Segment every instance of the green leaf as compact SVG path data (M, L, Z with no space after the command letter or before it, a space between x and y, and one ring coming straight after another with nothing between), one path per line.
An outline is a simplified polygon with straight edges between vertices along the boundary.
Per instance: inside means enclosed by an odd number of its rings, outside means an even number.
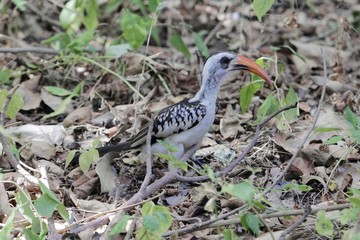
M253 3L253 7L255 14L257 17L260 22L261 20L261 18L269 11L273 4L275 0L254 0Z
M71 94L70 96L69 96L63 100L56 110L53 112L49 114L43 116L42 120L45 120L49 118L57 116L64 113L66 110L69 103L70 105L72 98Z
M59 201L58 199L54 193L46 186L45 185L45 184L40 181L39 184L40 190L41 188L42 193L46 194L55 201L55 202L60 203L60 199Z
M21 95L15 92L12 96L6 110L6 116L7 116L12 119L14 119L16 115L22 107L23 107L24 103L23 99ZM0 90L0 109L2 109L5 101L8 95L8 92L5 90Z
M161 2L161 0L151 0L147 1L149 2L149 10L154 13L156 12L157 8Z
M56 87L52 86L44 86L44 89L48 92L53 95L62 97L67 96L68 96L72 93L71 92L63 88Z
M88 172L89 169L92 163L95 163L99 158L99 152L94 148L92 148L82 153L79 157L79 162L80 168L84 173Z
M170 152L177 152L178 150L179 149L162 140L157 140L158 143L164 147Z
M126 214L121 217L120 221L119 221L115 224L111 230L110 235L111 236L116 235L120 233L126 233L126 227L128 223L133 217L129 215Z
M299 115L299 111L298 107L296 107L288 110L277 116L279 119L279 123L278 121L277 127L280 131L284 131L285 130L289 131L291 130L289 125L295 120L296 120L298 115ZM290 88L285 98L286 99L282 99L282 106L288 106L293 105L298 102L298 98L293 88Z
M348 209L342 209L339 221L340 220L341 225L344 225L355 222L357 219L358 214L360 213L360 209L358 208L352 208Z
M72 92L72 96L76 97L81 95L83 91L84 82L80 82L73 90Z
M49 118L57 116L65 112L67 108L68 104L70 104L73 97L79 96L82 92L84 82L80 82L73 90L69 96L63 100L56 110L53 112L44 116L41 120L45 120Z
M143 226L145 230L149 232L158 236L160 236L166 232L170 227L172 223L172 218L168 209L164 206L158 206L156 205L152 202L148 202L143 205L143 206L141 210L143 218Z
M13 227L15 216L16 211L18 211L17 208L14 208L11 212L9 216L7 218L5 223L0 230L0 239L13 239L13 237L11 233L12 230L13 232Z
M214 213L217 208L216 204L216 200L213 196L212 198L210 198L207 202L204 207L204 210L209 212Z
M19 189L19 193L18 191L15 195L15 199L18 204L20 204L17 206L21 206L21 210L22 214L26 216L27 218L31 219L32 223L37 218L34 213L34 212L31 207L31 198L28 193L23 190L24 189Z
M349 107L346 107L344 111L344 116L347 122L354 128L358 130L360 127L360 117L356 116L351 110Z
M257 191L257 190L253 185L248 182L241 182L243 183L235 184L227 184L223 186L222 191L230 194L242 200L249 202L253 201L254 195Z
M106 15L107 15L113 12L118 9L121 4L122 4L124 0L111 0L106 3L105 11Z
M146 9L144 4L143 1L139 0L131 0L134 4L138 6L142 12L142 13L146 13Z
M76 11L76 0L71 0L67 2L64 7L60 13L59 18L59 20L63 28L66 30L74 23L79 14L80 13Z
M85 5L85 9L86 13L84 17L83 22L87 30L92 30L92 31L96 29L98 25L98 13L99 15L98 5L96 0L87 0L86 4Z
M26 6L27 2L26 0L12 0L12 1L21 11L25 11L26 10Z
M251 102L251 100L255 93L259 91L262 88L263 84L262 82L253 82L241 88L239 95L240 99L240 104L242 113L245 113L247 110Z
M351 138L352 142L359 144L360 144L360 130L358 130L353 128L352 127L349 131L351 135Z
M73 159L75 155L78 151L76 150L72 150L68 153L65 164L65 169L67 168Z
M291 47L287 45L283 45L280 47L284 47L288 49L297 57L305 63L306 63L306 61L304 57L302 56L296 51Z
M317 214L317 221L315 227L316 231L321 235L323 236L332 237L334 233L334 228L333 224L329 218L327 216L326 218L325 212L324 210L320 210Z
M155 25L152 26L151 36L155 41L157 45L160 45L161 44L160 39L160 38L157 26Z
M237 239L237 237L233 229L225 229L223 232L223 236L224 234L223 239L226 240L233 240Z
M16 115L24 105L24 102L22 97L19 93L15 92L12 96L7 109L6 111L6 115L11 119L14 119ZM2 108L2 103L1 106Z
M170 41L170 42L174 48L182 53L188 58L192 57L191 56L191 54L189 50L183 41L181 36L177 33L175 33L171 36Z
M331 127L325 128L327 127L318 127L320 128L316 128L314 131L314 133L322 133L334 131L338 131L342 130L341 128Z
M261 222L260 221L257 216L251 213L247 214L242 215L241 219L241 223L247 230L251 230L255 235L259 235Z
M303 192L307 192L313 189L312 188L312 187L306 185L293 183L287 183L287 184L283 186L283 188L293 190L295 190Z
M206 172L206 174L210 179L211 181L215 182L216 180L216 178L214 170L210 167L206 165L206 166L203 167Z
M175 168L178 168L182 170L186 171L188 170L188 166L187 163L176 158L170 153L166 154L160 153L155 153L153 154L161 158L166 160L172 164Z
M272 94L268 96L259 108L256 117L257 115L257 118L255 122L254 120L254 124L258 124L259 123L270 113L272 113L278 110L279 108L279 103L276 97Z
M58 33L60 34L55 34L55 35L47 39L42 41L42 44L49 44L53 43L53 45L54 49L58 50L62 50L66 49L66 48L71 42L71 36L67 33Z
M207 57L205 58L209 57L210 53L209 55L209 50L203 40L200 34L195 32L193 32L193 36L195 40L195 44L196 46L199 50L202 56Z
M88 46L88 45L93 38L94 34L94 30L88 30L79 35L65 47L75 53L82 53L84 47ZM88 50L92 50L91 45L90 47L89 45Z
M337 136L334 136L325 141L324 144L330 144L328 145L332 144L335 144L342 140L343 138L343 136L339 136L341 135Z
M127 53L132 49L131 45L126 43L126 44L111 45L111 46L106 47L105 51L106 56L112 56L116 58L119 58Z
M63 219L69 223L70 220L68 211L67 210L65 206L61 203L59 203L56 209L60 215L61 215Z
M34 201L34 206L39 214L44 217L51 217L53 214L55 210L58 205L58 202L53 200L48 194L44 194Z
M144 18L143 18L138 15L131 12L127 9L125 9L121 17L121 23L120 21L122 31L123 31L122 35L129 44L136 50L144 43L147 38L148 32L149 22L144 20Z
M0 85L7 85L11 83L10 79L11 77L11 72L8 68L4 68L0 70Z

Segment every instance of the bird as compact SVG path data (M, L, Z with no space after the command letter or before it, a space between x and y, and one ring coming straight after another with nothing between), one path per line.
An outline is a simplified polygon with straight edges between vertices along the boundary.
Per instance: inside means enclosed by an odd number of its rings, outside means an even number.
M191 98L189 98L163 109L155 115L152 122L151 145L151 153L161 153L166 154L170 151L162 144L157 140L162 140L172 146L176 151L170 153L179 160L187 151L200 143L214 122L217 106L217 96L222 82L233 78L242 71L247 71L255 74L262 78L271 86L272 82L267 72L252 60L244 56L229 52L220 52L210 56L205 62L201 76L201 86L197 93ZM125 142L113 145L97 148L101 157L109 152L120 152L140 147L144 153L146 147L146 141L149 125L140 130L138 134L134 137Z

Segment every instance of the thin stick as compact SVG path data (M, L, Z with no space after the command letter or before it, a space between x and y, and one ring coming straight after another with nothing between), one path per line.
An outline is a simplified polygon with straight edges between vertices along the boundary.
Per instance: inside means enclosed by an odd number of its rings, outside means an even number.
M12 48L0 48L0 53L12 53L16 54L21 53L42 53L52 55L58 55L59 53L59 51L55 50L55 49L39 47L16 47Z
M298 226L304 222L305 222L306 218L311 214L311 207L310 205L306 205L303 213L302 217L295 222L283 231L279 239L280 240L285 240L286 236L291 232L295 230Z
M7 109L13 95L17 90L20 86L21 85L19 85L15 86L13 89L12 88L9 92L3 104L0 115L0 125L4 126L5 116Z
M3 147L4 152L5 152L9 159L9 161L11 165L14 169L18 169L19 166L20 168L19 162L15 155L11 152L9 143L8 142L6 137L3 132L5 130L4 127L4 122L6 111L13 95L19 87L21 85L17 85L17 86L10 90L3 104L0 115L0 127L4 129L0 129L0 141Z
M165 191L164 191L149 199L137 203L132 205L122 206L119 207L115 209L104 212L99 213L86 218L80 220L71 224L65 228L58 231L61 234L66 232L76 225L77 225L84 222L89 221L93 219L97 219L101 217L108 217L114 214L114 212L118 212L122 210L129 209L130 209L139 205L157 198L162 195L164 195ZM91 224L91 222L88 223Z
M193 224L183 228L165 233L163 237L175 236L179 236L187 234L191 232L198 231L207 228L225 226L233 224L239 224L241 220L237 217L221 221L219 221L229 216L224 217L225 214L220 215L215 219L203 222L202 224ZM260 214L261 218L266 219L283 217L290 216L303 215L305 211L303 210L290 210L286 211L278 212L266 214ZM326 206L319 206L321 207L313 206L312 209L312 214L316 213L321 210L328 211L340 210L348 208L352 206L349 202L345 204L342 204ZM234 210L230 212L239 212L239 208ZM244 206L240 208L243 210Z

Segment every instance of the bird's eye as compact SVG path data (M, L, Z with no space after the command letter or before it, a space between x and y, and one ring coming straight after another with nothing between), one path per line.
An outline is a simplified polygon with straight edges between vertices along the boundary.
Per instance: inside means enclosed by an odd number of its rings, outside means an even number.
M230 61L231 63L231 59L225 56L221 58L220 61L221 66L223 69L227 69L229 66Z

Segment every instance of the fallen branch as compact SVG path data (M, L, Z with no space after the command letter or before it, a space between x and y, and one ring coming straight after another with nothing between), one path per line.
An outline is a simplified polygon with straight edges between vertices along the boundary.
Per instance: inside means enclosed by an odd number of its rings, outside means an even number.
M200 224L195 224L176 230L167 232L162 236L164 237L177 236L181 236L193 232L208 228L213 228L222 226L226 226L241 223L241 218L235 217L230 219L224 220L228 215L227 214L223 214L214 219L206 221ZM285 211L278 212L265 214L260 214L261 219L266 219L283 217L290 216L303 215L306 210L289 210ZM314 214L321 210L328 211L332 211L346 209L352 206L349 202L345 204L342 204L326 206L312 206L311 214ZM223 215L227 215L226 217ZM240 211L235 211L238 212Z
M286 236L293 231L300 225L304 222L305 222L306 218L310 215L312 210L310 205L306 205L303 213L302 217L295 222L283 231L279 239L280 240L285 240Z
M11 165L14 169L18 169L18 167L22 167L19 164L19 162L15 155L11 152L10 147L10 146L3 131L5 127L4 125L5 117L6 112L10 102L13 95L19 87L21 85L17 85L17 86L10 90L4 102L1 110L0 119L0 127L4 128L0 131L0 143L2 144L4 152L5 152L8 157L9 161Z
M0 48L0 53L12 53L16 54L23 53L41 53L53 55L58 55L59 53L59 51L54 49L49 48L37 47L16 47L12 48Z

